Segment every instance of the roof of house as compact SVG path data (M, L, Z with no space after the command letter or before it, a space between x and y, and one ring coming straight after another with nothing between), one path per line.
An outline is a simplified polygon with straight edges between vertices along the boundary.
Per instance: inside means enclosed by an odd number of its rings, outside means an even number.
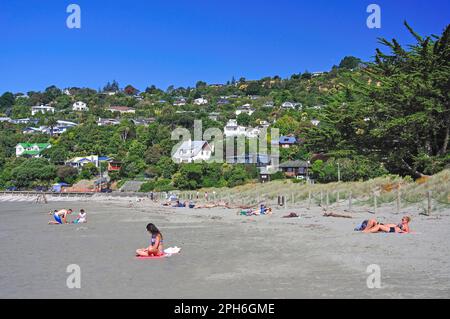
M25 148L29 148L34 146L38 146L39 149L44 149L51 145L50 143L20 143L19 142L18 147L19 145Z
M282 144L293 144L297 143L297 140L295 136L281 136L279 140L279 143Z
M32 109L53 109L55 108L48 105L38 105L36 106L32 106Z
M204 141L184 141L177 150L173 156L179 158L189 158L194 157L200 153L203 149L206 146L210 147L209 146L208 142ZM181 151L187 151L187 153L182 155Z
M51 146L51 144L47 143L20 143L16 146L21 146L25 149L22 155L29 155L33 156L38 155L44 150ZM30 148L34 146L38 146L38 150L27 150L27 148Z
M296 168L305 167L309 167L311 166L308 162L299 160L294 160L296 161L288 161L283 163L278 166L281 168Z
M91 156L76 157L71 159L66 162L69 163L75 163L90 162L94 162L99 160L99 157L95 155L89 155Z
M125 106L110 106L110 108L108 109L115 111L123 112L130 111L135 111L135 109Z

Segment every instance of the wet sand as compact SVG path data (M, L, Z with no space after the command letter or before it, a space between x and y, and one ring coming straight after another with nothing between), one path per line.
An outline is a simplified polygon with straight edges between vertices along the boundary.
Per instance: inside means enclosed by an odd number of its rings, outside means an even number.
M219 208L198 210L165 208L150 202L129 202L123 199L106 201L51 202L47 204L24 202L0 202L0 298L450 298L450 210L444 210L429 216L421 216L418 211L411 211L414 234L407 235L391 234L367 235L352 231L362 220L375 217L369 213L352 213L353 219L323 217L321 209L275 209L273 216L248 217L237 216L237 211ZM182 248L181 254L159 260L135 260L133 251L147 245L150 239L144 227L151 221L163 231L165 248L175 245ZM47 211L63 207L88 210L88 224L49 226ZM66 269L71 263L81 266L81 289L68 289L66 285L67 274ZM381 289L367 289L367 267L373 264L379 265L381 272ZM388 207L375 216L382 221L400 222L401 215L397 215ZM301 218L281 219L290 212L300 213Z

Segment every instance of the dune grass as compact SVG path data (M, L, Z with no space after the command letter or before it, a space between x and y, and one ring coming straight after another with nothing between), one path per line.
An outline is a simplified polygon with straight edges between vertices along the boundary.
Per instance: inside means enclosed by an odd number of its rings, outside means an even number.
M378 205L389 204L396 204L399 198L401 206L410 205L420 205L427 201L428 192L431 191L433 206L437 209L450 207L450 170L448 169L433 176L414 181L410 178L404 178L392 175L378 178L367 181L356 182L321 184L309 184L295 183L290 180L280 180L262 184L256 182L233 188L210 188L201 190L201 199L206 191L211 199L222 200L235 204L252 205L263 201L276 203L278 196L284 196L288 204L310 203L309 197L311 194L311 205L331 205L337 202L346 203L351 195L353 205L372 205L376 195ZM186 198L195 198L195 192L182 192L181 197Z

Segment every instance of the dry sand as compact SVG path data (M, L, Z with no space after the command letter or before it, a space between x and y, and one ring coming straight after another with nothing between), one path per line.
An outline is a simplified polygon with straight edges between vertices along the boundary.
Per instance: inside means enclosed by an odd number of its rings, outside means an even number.
M326 218L319 207L309 210L303 208L275 209L273 216L250 217L236 216L237 211L219 208L198 210L163 208L158 204L117 199L105 201L84 199L74 202L51 202L45 205L28 202L0 202L0 298L323 298L450 298L450 210L444 210L429 216L419 215L418 211L409 211L413 218L412 227L415 233L410 235L388 234L367 235L352 231L362 220L375 217L369 213L352 213L353 219ZM160 260L135 260L134 249L146 246L149 240L145 227L148 222L154 222L163 232L166 247L177 246L182 248L181 254ZM63 207L88 210L88 224L49 226L47 211ZM81 266L81 289L68 289L66 268L70 263ZM373 263L381 267L381 289L368 289L366 282L368 276L367 267ZM376 217L383 221L399 222L401 215L394 214L395 209L386 206ZM280 218L292 211L302 216L294 219Z

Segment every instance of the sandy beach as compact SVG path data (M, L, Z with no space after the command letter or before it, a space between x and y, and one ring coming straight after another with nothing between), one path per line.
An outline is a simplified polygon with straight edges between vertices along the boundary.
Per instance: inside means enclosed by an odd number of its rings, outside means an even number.
M450 210L442 210L430 216L419 215L419 211L404 209L413 217L412 226L414 235L382 234L366 235L352 230L363 220L376 217L383 222L399 222L402 216L395 214L392 207L381 207L376 216L367 212L348 213L353 219L325 217L320 206L309 210L299 207L275 209L272 216L245 217L237 215L237 209L203 209L165 208L148 200L141 202L123 199L100 200L82 199L75 201L51 201L47 204L39 204L28 201L0 202L0 298L256 298L450 298L450 257L448 253L450 244ZM164 234L165 247L176 246L183 248L181 254L159 260L135 260L134 251L147 245L149 240L145 227L148 222L154 222ZM85 209L88 213L88 224L48 226L48 211L59 208ZM66 269L72 263L81 267L81 289L68 289L66 285L67 274ZM368 265L379 265L381 272L381 289L369 289L366 282L369 275L366 271ZM295 211L301 218L284 219L280 217Z

